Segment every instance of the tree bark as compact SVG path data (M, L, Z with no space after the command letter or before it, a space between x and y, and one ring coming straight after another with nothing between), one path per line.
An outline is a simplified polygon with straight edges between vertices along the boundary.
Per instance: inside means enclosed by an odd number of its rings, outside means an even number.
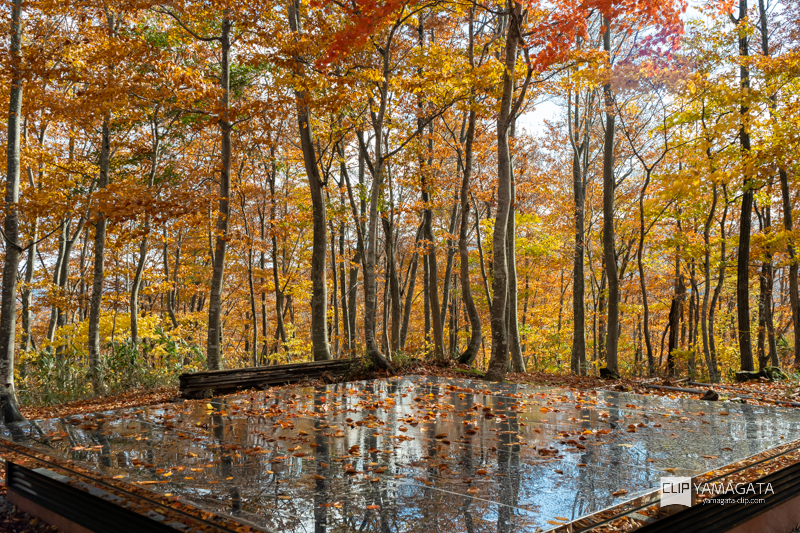
M327 226L324 184L320 175L311 130L309 102L310 96L306 90L295 89L295 94L299 132L305 168L309 184L312 201L313 230L311 268L312 291L311 304L311 335L313 359L319 361L331 359L327 330ZM291 30L299 35L302 31L298 0L293 0L289 9L289 19ZM303 63L299 56L295 56L295 76L302 76Z
M507 246L506 238L511 199L511 173L509 143L509 131L513 120L512 105L515 81L514 75L517 59L517 50L521 40L520 28L522 4L508 0L508 24L505 48L505 66L503 74L501 103L497 123L497 148L498 170L497 209L492 245L493 249L493 297L491 305L492 353L485 378L490 381L502 381L508 368L508 335L506 325L506 312L508 297L508 274L506 250Z
M644 339L647 352L648 371L648 375L653 376L655 372L655 363L650 332L649 323L650 314L643 262L643 253L644 241L646 232L644 214L644 198L650 179L650 171L646 170L645 182L642 187L639 197L639 240L637 252L637 262L639 277L640 287L642 295L643 313L643 327Z
M798 267L792 235L793 227L791 197L789 192L788 175L782 164L778 170L784 219L784 229L788 237L787 250L789 257L789 296L794 337L795 366L800 366L800 291L798 287ZM762 43L762 52L765 57L769 57L771 53L769 46L769 35L767 23L768 17L764 0L759 0L759 9ZM770 96L770 115L774 120L777 101L777 94ZM777 352L774 359L777 360Z
M145 215L144 231L140 243L138 260L131 289L130 300L130 314L131 342L135 345L139 343L138 324L138 315L139 309L138 300L142 277L146 261L150 228L150 213L148 209ZM153 151L151 155L150 171L148 177L148 189L152 188L154 183L157 169L160 145L160 137L158 129L158 117L156 109L153 119L152 127L153 135Z
M470 94L471 107L469 112L466 136L465 141L464 162L460 194L461 212L461 219L458 243L462 297L470 323L470 339L466 348L459 357L459 363L471 365L477 356L482 340L482 328L479 315L472 296L469 269L468 231L469 225L470 205L469 201L470 193L470 184L473 168L473 149L477 116L474 99L475 91L474 85ZM474 69L474 21L475 7L470 9L469 27L470 31L469 52L470 65ZM476 220L478 214L476 209Z
M747 102L743 100L740 110L742 125L739 132L743 170L743 187L738 250L737 257L737 303L738 337L740 352L740 365L742 371L754 371L754 365L751 339L750 320L749 281L750 242L751 234L751 223L754 192L750 177L747 170L751 147L750 136L746 123L748 119L749 109ZM749 98L750 80L749 68L746 62L749 52L749 39L744 24L747 14L747 0L739 0L739 16L736 22L741 25L739 29L739 54L742 61L740 68L740 84L743 94L742 98Z
M568 123L571 128L570 132L573 149L573 176L575 243L573 258L573 285L572 289L573 333L570 366L571 373L578 375L587 375L585 326L585 214L586 180L583 170L582 161L588 151L589 133L589 128L587 123L582 141L579 145L575 137L579 134L580 123L578 94L576 93L574 109L574 118L571 117L573 108L571 93L568 98ZM587 108L587 118L589 112Z
M19 216L18 209L20 178L20 132L23 91L21 69L21 53L22 23L21 18L22 0L14 0L11 9L11 27L10 44L11 74L7 143L7 168L5 197L6 209L4 220L5 250L0 307L0 397L0 407L4 423L25 420L19 410L14 383L14 357L15 347L17 270L22 248L19 244Z
M400 349L404 351L406 342L410 317L413 306L415 287L420 255L418 249L419 243L422 233L422 223L418 229L414 244L414 250L405 288L405 301L403 309L403 320L400 335Z
M684 277L680 270L680 262L678 250L676 248L675 269L675 292L671 303L669 315L669 334L667 356L667 373L670 377L675 375L676 371L673 351L679 348L679 340L683 311L683 303L686 291Z
M610 333L606 337L606 368L614 375L619 375L617 354L619 321L619 283L615 250L614 213L615 180L614 171L614 153L615 121L614 98L610 78L603 88L606 111L606 121L603 152L603 250L608 282L608 311L607 328ZM608 55L609 69L611 66L611 38L610 21L605 18L604 49Z
M90 302L88 330L89 369L94 391L96 395L104 394L105 390L101 360L100 320L104 277L105 244L107 221L104 212L98 212L95 228L93 274L92 292ZM109 183L110 153L110 113L106 112L102 126L102 134L99 167L98 189L106 189ZM64 262L68 262L67 256Z
M711 261L710 232L714 217L718 200L718 186L714 182L712 193L712 204L705 222L703 235L704 243L704 254L703 273L705 281L703 299L701 306L701 331L703 346L703 350L710 381L715 384L719 379L716 360L716 354L712 352L709 336L713 329L709 327L709 299L711 291ZM713 317L713 308L711 311ZM723 257L720 261L724 261Z
M525 372L525 365L522 358L518 318L518 291L517 282L515 236L516 228L516 188L513 158L509 158L510 182L510 202L507 223L506 241L507 245L506 255L508 283L507 304L507 314L506 314L511 372ZM511 128L512 138L514 133L516 119L513 119Z
M218 211L213 259L212 276L208 307L207 370L220 370L224 367L221 343L222 337L222 296L230 214L231 172L231 125L229 117L230 103L230 36L231 22L226 8L222 21L222 31L220 39L221 49L221 69L220 86L222 93L220 104L221 112L219 119L221 138L221 167Z

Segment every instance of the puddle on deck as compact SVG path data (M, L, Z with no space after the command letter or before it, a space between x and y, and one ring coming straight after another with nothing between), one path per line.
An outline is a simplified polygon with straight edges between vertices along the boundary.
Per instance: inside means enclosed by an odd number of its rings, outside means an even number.
M110 476L175 496L209 510L240 518L267 530L279 532L529 532L546 530L657 489L660 476L701 474L800 438L800 411L796 410L600 391L595 393L431 377L407 376L400 378L252 393L229 398L186 402L40 421L41 435L26 424L14 428L17 441L54 456L79 462ZM3 428L0 437L12 440L9 428Z

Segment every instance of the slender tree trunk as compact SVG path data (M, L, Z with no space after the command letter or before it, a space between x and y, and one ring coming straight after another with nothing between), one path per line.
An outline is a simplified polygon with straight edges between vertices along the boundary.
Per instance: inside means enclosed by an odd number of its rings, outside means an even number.
M373 182L370 196L365 253L365 259L363 264L364 292L364 334L367 356L376 368L394 371L392 365L383 355L378 346L376 336L377 287L376 267L378 254L377 250L378 244L377 238L378 228L379 206L383 184L385 159L384 150L384 122L389 99L389 87L391 51L391 40L383 50L383 80L378 89L380 94L377 112L373 114L372 124L374 133L374 163L372 169ZM359 143L363 152L364 148L359 137Z
M11 7L10 62L11 75L7 143L7 169L5 193L6 213L4 219L5 251L0 306L0 384L0 407L4 423L25 420L19 410L14 383L14 364L16 317L16 297L17 269L22 248L19 244L19 218L18 209L20 178L20 131L23 93L21 69L21 53L22 23L21 18L22 0L13 0Z
M516 231L516 183L513 158L509 157L510 186L510 201L506 237L507 241L506 258L508 274L507 312L506 316L509 345L510 366L512 372L523 372L527 369L522 358L518 318L518 296L515 235ZM510 138L515 137L516 123L516 118L513 118L510 130Z
M341 340L339 314L338 295L338 284L336 252L336 241L335 232L331 221L330 233L331 235L331 268L333 284L333 291L331 296L333 311L333 334L334 346L331 354L333 358L338 357L340 352L340 344Z
M619 321L619 283L615 250L614 213L615 180L614 171L614 154L615 120L614 97L610 80L603 88L606 110L606 122L603 151L603 251L608 281L608 313L607 328L610 333L606 338L606 368L614 375L619 375L617 354ZM608 53L609 68L611 64L611 38L610 21L605 18L604 50Z
M342 261L340 272L341 315L342 328L344 332L345 349L348 354L353 350L353 335L350 326L347 296L348 295L347 280L347 275L346 264L350 262L345 259L345 224L341 221L339 229L339 255ZM344 203L344 197L341 202Z
M138 328L138 310L139 312L138 299L142 277L146 261L148 244L148 240L150 229L150 212L145 213L144 233L140 241L139 256L131 289L130 298L130 314L131 340L135 347L139 341ZM157 169L160 145L160 140L158 128L158 117L157 111L153 118L152 129L153 127L153 151L151 155L151 161L150 170L148 178L148 188L152 188L154 182Z
M712 357L709 326L709 301L711 290L711 261L710 232L714 217L718 200L718 186L714 182L712 192L712 203L707 217L705 222L703 235L704 241L704 254L703 273L705 281L703 299L701 306L701 329L704 357L709 374L709 378L712 383L716 383L719 379L717 371L716 358ZM711 311L713 317L713 308Z
M22 336L20 342L20 349L25 352L35 349L31 331L32 323L31 303L32 297L32 286L35 270L35 261L37 253L37 244L40 220L36 217L33 223L31 243L28 247L24 280L25 284L22 293ZM42 123L38 137L38 145L42 149L46 131L46 125ZM41 161L38 165L38 172L39 186L41 186L44 176L44 171ZM29 184L31 188L35 187L35 182L32 169L29 165L28 170ZM23 133L23 138L27 140L27 135Z
M452 237L456 231L459 218L459 211L460 204L457 198L451 210L447 242L447 259L445 268L442 298L442 303L440 316L443 325L447 322L448 312L448 308L452 307L449 303L450 301L451 289L453 282L453 268L454 260L457 249ZM461 169L459 168L459 174Z
M675 376L676 371L675 362L673 351L680 347L679 340L681 320L683 313L683 305L686 290L685 286L684 277L680 270L680 262L678 249L676 249L675 268L675 290L670 309L669 316L669 335L667 357L667 373L670 377Z
M100 212L96 215L98 219L95 226L93 279L89 313L88 334L89 368L94 391L96 395L104 394L105 390L101 361L100 319L104 278L105 244L107 221L104 213ZM102 136L99 168L98 189L105 189L109 183L110 153L110 113L106 112L102 126Z
M466 348L459 358L459 363L470 365L474 362L482 342L482 328L479 315L472 296L469 269L468 229L469 225L470 205L469 201L470 193L470 184L473 168L473 150L477 115L474 105L474 97L475 91L474 86L471 92L471 101L473 105L469 112L465 144L465 156L460 195L461 209L461 219L458 243L462 297L470 324L470 339ZM474 18L475 10L473 6L470 11L470 33L469 52L470 64L474 68ZM478 214L477 209L475 214L477 223Z
M650 320L650 314L644 269L643 256L644 241L646 232L644 214L644 199L650 179L650 172L646 171L645 181L639 196L639 241L637 251L637 262L643 309L643 327L644 339L647 352L648 371L648 375L653 376L655 372L655 364L649 324Z
M22 309L22 335L20 341L20 348L23 352L27 352L31 350L33 346L33 340L31 334L32 314L30 309L31 305L32 289L31 287L35 271L36 241L38 237L39 221L38 216L34 221L32 232L32 241L28 248L24 281L25 284L22 293L22 299L21 303Z
M251 357L253 366L258 366L258 318L255 293L254 266L254 250L251 242L248 251L248 258L247 269L251 319L252 323L252 338L251 347L252 353Z
M66 244L68 240L68 236L70 224L70 219L66 219L61 222L60 228L58 252L53 274L53 293L55 301L51 309L50 317L47 330L46 339L51 342L54 340L59 314L59 301L61 297L61 266L65 259L68 261L68 254L66 251Z
M742 201L737 259L737 302L738 336L740 352L740 363L742 371L754 371L754 364L752 350L750 323L749 276L751 221L754 193L748 169L750 153L750 134L746 124L750 108L744 99L740 111L742 125L739 132L739 138L741 147L742 165L744 169ZM749 66L746 62L749 55L749 39L744 24L747 14L747 0L739 0L739 52L742 63L740 67L740 85L743 92L743 99L749 98L750 80Z
M400 335L400 349L404 351L406 342L411 312L413 308L414 295L420 254L418 250L420 240L422 233L422 223L418 229L414 244L414 250L406 285L405 292L405 301L403 309L403 320Z
M728 209L727 192L724 184L722 185L725 203L720 223L720 254L718 278L709 309L708 321L709 323L709 344L710 360L718 380L720 375L717 372L717 363L715 333L715 322L714 317L717 306L723 287L725 277L726 265L726 230L725 226L726 222Z
M229 116L230 104L230 36L231 22L226 8L222 19L221 50L222 59L220 65L221 69L220 86L222 93L220 104L221 110L219 121L221 136L221 164L218 215L216 225L216 233L214 249L211 285L208 308L207 363L208 370L220 370L224 367L221 342L222 338L222 295L230 216L231 170L231 125Z
M364 196L360 194L360 211L357 209L348 171L346 166L343 148L340 143L339 147L340 165L340 173L346 185L348 197L356 230L357 244L356 254L350 264L348 290L348 319L350 331L352 338L351 350L355 350L356 344L355 340L357 327L356 323L357 313L357 290L359 265L365 266L364 239L365 229L363 221L366 210L366 202ZM359 149L359 179L360 191L363 191L364 183L365 154Z
M573 182L574 204L574 222L575 228L574 239L572 303L573 309L573 334L570 365L571 372L576 375L586 375L587 371L586 355L585 320L585 208L586 183L582 169L582 158L584 153L588 148L588 135L584 135L584 141L579 145L573 139ZM574 124L571 135L577 135L580 124L578 97L576 92L574 111ZM573 113L572 97L571 92L568 99L568 121Z
M427 180L423 177L422 190L422 200L425 206L423 214L425 241L429 283L428 288L434 347L434 359L439 360L444 360L443 329L438 287L438 265L436 247L432 230L432 211L430 207L430 196L428 190Z
M497 123L497 144L498 172L497 209L493 240L493 297L491 305L492 353L485 378L490 381L502 381L506 373L508 365L508 335L506 327L506 312L508 296L507 239L506 235L511 204L511 167L509 147L509 131L513 120L512 107L515 79L514 75L517 59L517 49L521 39L520 29L522 4L508 0L509 18L505 49L505 67L503 74L501 103Z
M400 350L400 344L401 322L402 320L399 282L397 270L396 259L397 237L394 228L394 223L383 217L383 222L386 239L387 267L387 275L389 283L391 314L391 329L390 346L391 352L396 352Z
M175 299L173 295L178 288L170 285L177 285L177 257L176 260L176 266L175 281L173 282L170 278L169 255L169 242L166 224L163 228L163 260L164 280L167 287L167 292L165 297L167 310L173 328L177 328L178 324L174 304ZM177 252L178 258L180 253L180 243ZM194 312L194 303L190 309Z
M791 199L788 181L788 175L785 169L780 169L779 174L781 184L784 228L787 235L789 235L787 249L790 261L788 279L789 277L789 296L794 336L794 345L795 367L800 367L800 291L798 284L799 267L792 235L793 229L793 225Z
M272 253L271 264L272 262L273 283L275 295L276 327L275 337L276 341L275 352L279 350L278 340L284 347L287 341L287 337L284 322L284 316L285 308L284 295L280 280L277 235L275 224L277 213L277 205L275 188L276 172L272 172L270 176L270 189L271 199L270 216Z

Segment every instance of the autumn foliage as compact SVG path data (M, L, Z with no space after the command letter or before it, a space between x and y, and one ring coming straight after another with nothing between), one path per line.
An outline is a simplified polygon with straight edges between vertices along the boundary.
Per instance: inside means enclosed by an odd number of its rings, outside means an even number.
M800 327L795 210L799 139L798 6L783 0L762 4L708 2L688 10L685 1L627 0L492 1L406 0L303 1L231 0L220 2L122 0L66 2L31 0L20 3L21 49L14 51L12 33L4 33L0 93L7 104L21 81L20 133L16 142L12 119L0 134L11 149L19 142L19 165L0 163L18 197L6 196L2 214L19 219L17 233L3 232L2 255L17 275L3 314L16 332L0 370L29 403L57 401L48 383L70 396L172 383L178 373L220 365L231 367L365 354L385 370L409 357L455 360L486 370L496 351L496 368L615 375L678 374L717 380L749 366L743 346L750 344L755 368L795 365ZM3 28L13 28L14 1L2 7Z

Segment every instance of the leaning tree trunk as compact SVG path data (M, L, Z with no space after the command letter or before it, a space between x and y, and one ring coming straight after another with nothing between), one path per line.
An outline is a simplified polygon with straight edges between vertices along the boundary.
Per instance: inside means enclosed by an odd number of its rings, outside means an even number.
M618 356L617 351L618 345L619 313L619 283L615 251L614 212L615 179L614 174L614 147L615 125L614 99L610 79L603 88L606 110L606 122L603 152L603 252L608 282L608 310L606 345L606 368L612 375L618 375ZM610 21L605 18L604 49L608 54L609 66L611 63L611 41Z
M88 331L89 370L93 387L95 394L103 394L105 390L101 361L100 321L104 276L105 244L107 224L107 220L104 212L98 212L95 228L93 274L92 291L90 302ZM99 168L98 189L106 189L109 183L110 151L110 113L106 112L102 126L102 136ZM64 257L65 262L68 262L68 257Z
M0 307L0 384L0 407L4 423L25 420L19 411L14 383L14 356L15 346L17 269L22 249L18 242L19 234L19 221L18 208L20 177L20 129L22 106L21 47L22 27L21 18L22 0L14 0L11 9L11 26L10 53L12 78L11 83L8 121L6 195L5 193L6 211L4 219L5 250Z
M509 134L513 117L511 112L515 80L514 74L517 60L517 49L520 42L521 4L510 1L506 2L510 9L505 51L505 68L503 72L502 98L497 123L498 188L497 193L497 212L492 243L493 249L492 265L493 269L493 297L491 305L492 352L485 378L491 381L502 381L506 373L508 365L508 336L506 326L506 313L508 294L507 243L506 236L511 199L511 165L509 147Z
M420 253L418 252L419 243L422 233L422 223L417 232L414 243L414 250L413 255L407 276L407 280L405 290L405 303L403 307L403 312L402 325L400 335L400 350L405 350L405 347L409 325L411 312L413 308L413 304Z
M213 259L211 287L209 296L208 317L207 351L206 358L208 370L219 370L223 368L223 359L221 347L222 331L221 317L222 313L222 294L227 246L230 212L231 124L229 119L230 99L230 37L231 21L227 18L227 9L222 22L222 33L220 38L222 58L220 83L222 92L219 122L221 133L221 160L219 209L216 225L216 234Z

